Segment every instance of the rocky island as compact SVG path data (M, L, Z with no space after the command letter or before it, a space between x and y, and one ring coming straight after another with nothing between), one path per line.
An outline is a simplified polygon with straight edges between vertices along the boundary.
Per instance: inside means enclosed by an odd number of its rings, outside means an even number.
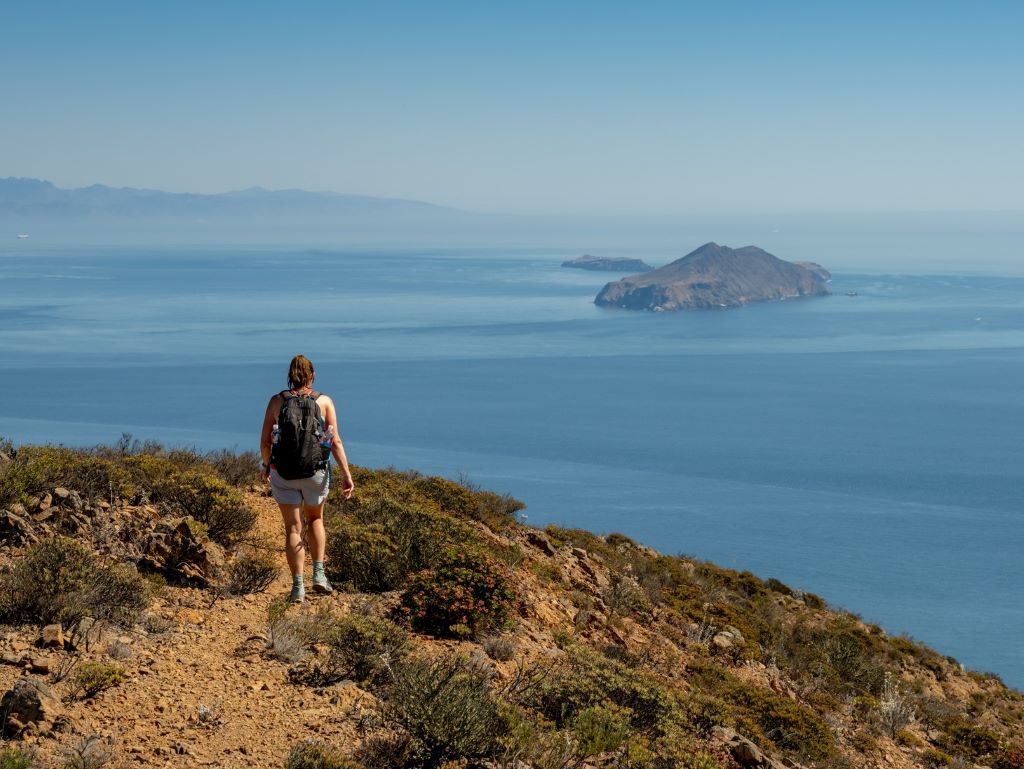
M615 271L639 273L653 270L652 266L639 259L620 257L605 257L586 254L571 260L564 261L561 265L562 267L583 269L597 271Z
M597 305L632 309L662 311L689 309L737 307L753 302L776 301L806 296L827 295L830 273L818 264L810 262L786 262L755 246L733 249L710 241L684 257L655 270L606 284L594 300Z

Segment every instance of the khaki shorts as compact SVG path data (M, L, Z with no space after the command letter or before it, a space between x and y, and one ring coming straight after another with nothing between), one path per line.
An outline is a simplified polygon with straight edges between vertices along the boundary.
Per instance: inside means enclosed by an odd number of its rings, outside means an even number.
M324 503L328 495L330 484L330 468L318 471L312 477L288 480L281 477L273 467L269 474L273 497L278 503L288 505L303 505L309 507L316 507Z

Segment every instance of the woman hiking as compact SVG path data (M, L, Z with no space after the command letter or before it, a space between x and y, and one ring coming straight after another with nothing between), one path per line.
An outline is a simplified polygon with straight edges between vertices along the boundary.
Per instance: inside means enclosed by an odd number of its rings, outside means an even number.
M292 577L292 587L288 602L299 603L304 601L302 517L307 521L307 538L313 561L313 591L319 593L332 593L333 589L325 576L324 559L326 541L322 510L329 490L331 476L330 461L332 454L342 473L342 495L351 499L355 486L339 434L337 414L331 397L312 390L315 374L312 362L300 354L291 360L288 376L289 389L274 395L268 403L263 422L260 442L264 476L269 478L273 496L279 505L284 522L286 538L286 557Z

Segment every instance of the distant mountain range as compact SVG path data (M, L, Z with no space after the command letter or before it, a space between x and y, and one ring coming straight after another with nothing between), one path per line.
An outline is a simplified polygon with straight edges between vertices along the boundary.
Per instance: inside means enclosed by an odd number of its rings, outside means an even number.
M192 220L222 219L227 220L274 217L303 217L337 219L395 217L442 221L474 216L468 212L418 201L300 190L269 190L257 187L217 194L175 193L147 189L119 188L97 185L74 189L61 189L47 181L29 178L1 178L0 183L0 215L29 218L133 217L147 219L182 218Z

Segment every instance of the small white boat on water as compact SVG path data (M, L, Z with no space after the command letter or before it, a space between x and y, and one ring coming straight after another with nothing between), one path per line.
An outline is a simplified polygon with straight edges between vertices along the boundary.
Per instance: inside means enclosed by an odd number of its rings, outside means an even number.
M28 234L24 234L20 233L18 234L17 235L17 239L21 240L30 238Z

